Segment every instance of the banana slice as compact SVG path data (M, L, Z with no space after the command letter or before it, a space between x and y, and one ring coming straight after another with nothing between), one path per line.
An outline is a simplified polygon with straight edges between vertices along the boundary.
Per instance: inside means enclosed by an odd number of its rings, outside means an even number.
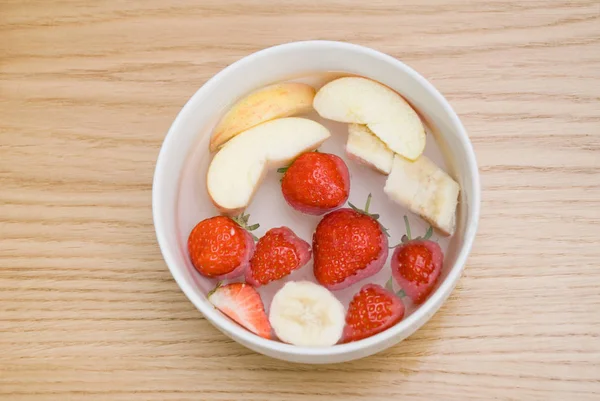
M395 154L391 171L384 188L384 192L394 201L408 208L414 213L418 214L427 221L446 235L453 235L455 228L455 216L460 188L458 183L429 159L422 155L414 162Z
M349 157L360 163L368 166L386 175L390 173L392 166L394 154L379 138L372 133L366 125L354 124L349 124L348 129L349 134L346 146L346 151Z
M299 346L318 347L330 346L336 344L342 336L345 320L345 309L339 300L326 288L308 281L300 281L298 282L289 282L275 294L270 309L269 320L277 336L284 342Z

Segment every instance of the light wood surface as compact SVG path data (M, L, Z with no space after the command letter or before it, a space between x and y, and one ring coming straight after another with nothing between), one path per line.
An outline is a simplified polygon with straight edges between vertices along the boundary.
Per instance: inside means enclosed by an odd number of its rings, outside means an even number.
M0 0L0 399L5 400L363 400L600 400L600 2L592 1L290 1L261 0L243 1L50 1ZM165 134L181 106L205 81L228 64L252 52L271 45L301 39L347 40L387 52L417 69L446 95L468 128L479 160L484 193L479 234L463 278L448 302L432 320L408 340L376 356L351 363L319 367L289 364L260 356L225 338L199 314L176 286L158 251L151 218L151 185L154 163Z

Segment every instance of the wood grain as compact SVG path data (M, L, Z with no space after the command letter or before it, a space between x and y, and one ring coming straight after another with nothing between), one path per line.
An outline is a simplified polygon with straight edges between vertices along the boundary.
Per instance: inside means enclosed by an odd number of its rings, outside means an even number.
M0 1L0 399L7 400L318 400L600 400L600 2L596 1L328 1L224 0L186 1ZM288 364L260 356L227 339L202 318L174 283L158 251L151 218L151 182L155 160L167 129L182 105L207 79L227 65L252 52L271 45L301 39L343 40L370 46L398 57L421 72L448 97L468 128L478 156L484 189L480 232L463 278L449 301L431 321L408 340L380 354L354 363L318 367Z

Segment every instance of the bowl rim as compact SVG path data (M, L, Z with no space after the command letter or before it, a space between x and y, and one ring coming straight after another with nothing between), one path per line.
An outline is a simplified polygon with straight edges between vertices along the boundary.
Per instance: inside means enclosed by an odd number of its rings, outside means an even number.
M305 356L326 357L354 353L358 351L373 348L382 343L388 343L403 332L409 333L400 339L405 338L426 323L438 310L453 290L462 274L474 241L479 221L481 192L479 173L475 154L467 133L458 116L445 98L434 86L416 71L396 58L371 48L346 42L319 40L286 43L266 48L248 55L227 66L212 77L194 93L179 112L168 131L163 142L158 156L154 173L152 192L152 204L153 220L158 243L165 262L177 284L189 300L212 324L235 340L256 349L265 349L292 356ZM288 51L319 47L323 49L342 49L362 53L394 65L403 71L428 91L442 107L456 126L458 139L467 156L466 164L472 175L473 192L468 211L470 221L465 230L462 246L457 256L452 270L434 293L408 317L389 329L370 337L358 341L321 348L302 347L260 337L241 327L220 313L204 298L196 295L191 283L187 282L176 266L172 250L167 247L167 238L161 213L162 207L161 193L162 185L161 172L167 164L166 155L176 143L175 137L184 115L191 112L193 105L203 92L209 91L222 79L251 63L257 58L266 57L284 50Z

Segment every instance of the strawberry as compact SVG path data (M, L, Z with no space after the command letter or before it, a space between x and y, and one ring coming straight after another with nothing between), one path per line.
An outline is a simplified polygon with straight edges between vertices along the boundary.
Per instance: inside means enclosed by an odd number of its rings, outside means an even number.
M287 203L293 208L305 214L320 215L342 206L348 198L350 189L350 178L348 169L344 161L336 155L316 152L309 152L301 155L288 167L277 170L285 173L282 179L282 193Z
M246 282L256 287L278 280L288 275L293 271L302 267L311 259L311 250L309 244L295 235L293 231L286 227L281 227L269 230L258 242L253 256L250 261L250 267L246 272Z
M388 243L386 230L377 222L378 215L368 213L371 197L369 193L365 210L361 210L350 204L351 208L343 208L327 214L319 223L313 236L314 268L314 273L318 282L330 290L340 290L376 273L383 267L388 255Z
M425 236L411 239L411 235L410 228L407 216L404 216L407 234L403 236L401 244L397 245L391 260L392 276L408 297L417 305L423 303L432 291L441 272L443 261L443 253L440 247L436 242L429 240L432 233L432 228L430 227Z
M367 284L361 288L359 292L353 297L349 305L346 317L346 325L344 329L343 342L348 342L355 341L366 338L381 332L401 321L405 313L405 309L404 305L396 295L387 291L381 286L373 284Z
M234 278L243 274L248 265L255 248L253 237L245 228L249 215L243 215L233 218L218 216L206 219L197 224L191 232L188 239L188 249L192 263L198 272L206 277L219 279ZM246 228L250 230L256 229L260 225L256 224Z
M211 291L207 297L210 302L223 313L250 331L262 337L267 339L271 337L271 327L260 296L256 290L250 285L243 283L234 283L222 286L219 282L216 288Z

